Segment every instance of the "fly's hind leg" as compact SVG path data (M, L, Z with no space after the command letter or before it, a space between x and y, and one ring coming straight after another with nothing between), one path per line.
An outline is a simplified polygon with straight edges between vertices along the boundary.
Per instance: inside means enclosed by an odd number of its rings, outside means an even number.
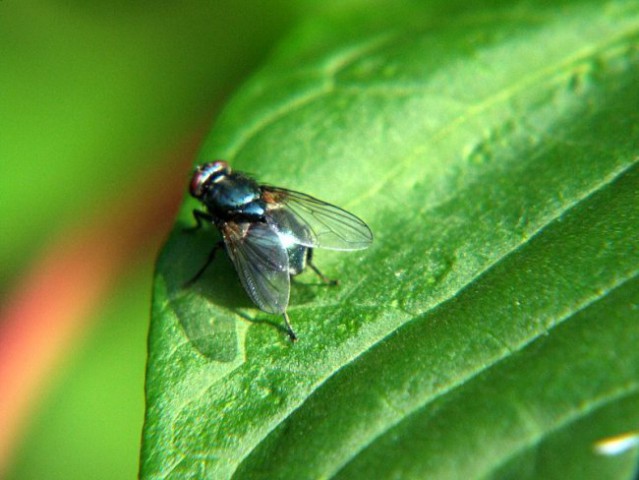
M286 311L282 314L284 319L288 335L289 335L290 339L292 342L296 342L298 338L295 332L292 327L290 320Z
M339 280L335 279L331 279L327 277L313 264L312 259L312 254L313 250L309 248L307 252L306 264L316 273L323 283L327 285L333 286L339 284Z

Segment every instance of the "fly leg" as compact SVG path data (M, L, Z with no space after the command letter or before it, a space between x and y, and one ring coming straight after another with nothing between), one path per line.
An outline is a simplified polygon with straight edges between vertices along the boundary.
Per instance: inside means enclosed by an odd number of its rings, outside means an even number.
M332 286L339 284L339 280L327 278L313 263L312 260L312 249L308 248L307 254L306 265L310 267L318 276L324 284Z
M283 316L288 334L292 342L296 342L298 338L291 325L290 320L287 313L284 310L283 315Z
M224 245L224 241L219 241L210 252L206 262L195 275L195 276L185 283L185 287L189 287L198 280L213 261L218 250L220 250ZM195 227L198 228L200 227Z
M202 223L205 222L209 223L213 223L214 220L212 216L207 213L203 212L199 210L193 210L192 212L194 217L196 221L196 225L192 227L185 228L184 231L190 233L194 232L198 230L202 227Z

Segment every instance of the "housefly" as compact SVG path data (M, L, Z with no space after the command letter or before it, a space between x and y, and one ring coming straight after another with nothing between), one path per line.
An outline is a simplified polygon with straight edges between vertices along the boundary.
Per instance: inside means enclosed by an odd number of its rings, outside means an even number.
M219 248L224 248L231 260L246 292L253 302L263 311L283 316L289 336L294 342L297 338L286 311L289 301L291 277L300 273L308 266L326 283L335 283L324 276L313 263L313 249L318 248L348 251L368 248L372 241L372 232L362 220L349 212L305 194L273 186L260 184L246 174L233 171L225 161L218 160L198 166L193 175L190 186L190 194L204 205L206 211L192 210L197 224L191 230L197 230L205 223L212 224L220 231L222 238L210 253L208 260L189 283L196 281L210 264Z

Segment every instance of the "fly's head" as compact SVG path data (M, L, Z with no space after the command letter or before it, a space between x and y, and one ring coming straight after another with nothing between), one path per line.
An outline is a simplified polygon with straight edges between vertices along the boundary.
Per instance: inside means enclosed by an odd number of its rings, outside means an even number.
M231 173L231 168L225 161L217 160L217 161L206 163L198 166L193 175L190 185L190 195L201 201L209 189L216 183L220 181Z

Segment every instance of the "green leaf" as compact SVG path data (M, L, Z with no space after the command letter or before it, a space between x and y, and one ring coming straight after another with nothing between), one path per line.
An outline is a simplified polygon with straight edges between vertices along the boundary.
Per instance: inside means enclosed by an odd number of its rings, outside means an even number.
M292 290L289 313L301 340L292 345L277 326L282 320L252 307L227 259L220 257L202 280L188 290L181 287L205 260L217 234L184 235L195 201L185 201L179 221L159 260L155 284L147 382L147 407L142 456L142 478L628 478L637 460L636 449L610 458L593 453L596 441L639 429L639 238L639 88L639 9L634 1L543 6L530 3L485 4L474 9L413 7L403 20L383 10L312 19L300 26L230 103L212 132L197 161L225 158L237 169L257 173L261 181L303 191L341 206L367 220L376 236L372 249L354 253L317 251L316 261L327 275L343 280L338 288L318 288L312 275L303 275Z

